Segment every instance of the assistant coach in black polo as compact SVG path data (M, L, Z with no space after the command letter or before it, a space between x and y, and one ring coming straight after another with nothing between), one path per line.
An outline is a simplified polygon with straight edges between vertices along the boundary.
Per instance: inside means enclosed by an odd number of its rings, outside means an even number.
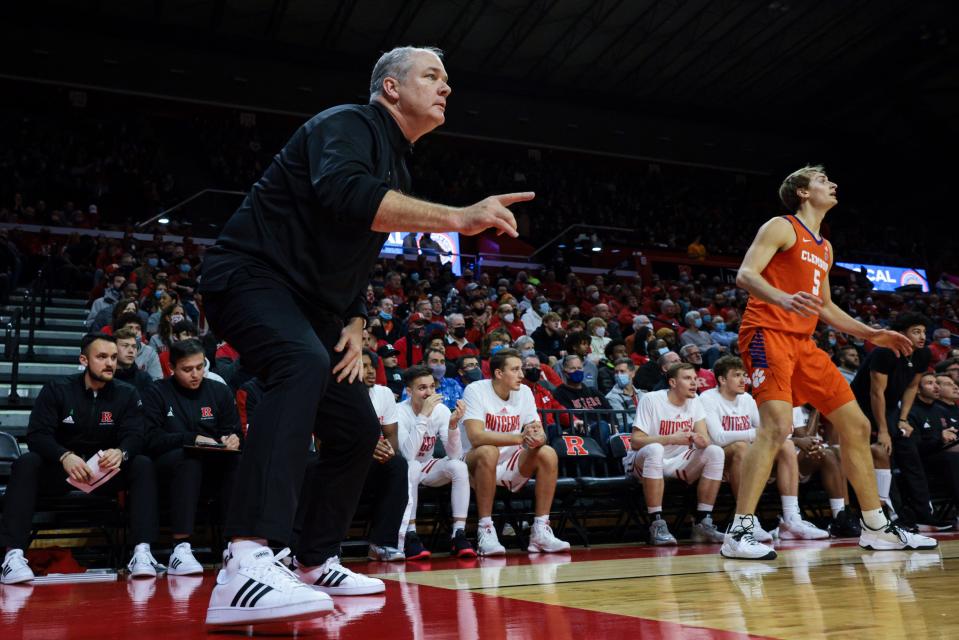
M470 236L491 227L515 237L515 219L506 206L533 198L532 192L491 197L462 209L412 199L406 157L415 141L444 122L446 103L451 91L438 49L402 47L383 54L372 71L369 105L341 105L318 114L299 128L277 155L224 228L215 246L207 252L200 286L207 316L216 335L238 349L244 364L264 382L267 390L255 410L224 533L233 539L227 573L244 565L242 558L268 540L284 544L289 540L304 473L311 431L321 440L320 465L302 537L297 549L301 580L344 569L338 563L339 547L353 516L380 429L364 386L360 383L362 336L366 315L364 296L371 270L390 231L431 232L456 231ZM238 598L225 599L232 579L214 590L208 620L234 617L228 605Z

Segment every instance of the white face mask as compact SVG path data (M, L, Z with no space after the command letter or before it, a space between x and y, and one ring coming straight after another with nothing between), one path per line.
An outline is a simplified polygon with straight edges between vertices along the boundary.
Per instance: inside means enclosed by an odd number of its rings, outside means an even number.
M597 327L595 331L596 336L601 338L605 336L606 331L605 327Z
M503 319L504 319L506 323L513 323L516 316L512 313L506 313L508 314L504 314Z

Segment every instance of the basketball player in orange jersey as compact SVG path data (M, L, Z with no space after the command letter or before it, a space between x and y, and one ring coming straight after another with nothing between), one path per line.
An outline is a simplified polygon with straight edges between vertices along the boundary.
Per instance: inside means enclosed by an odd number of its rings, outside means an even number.
M829 180L821 166L806 166L786 177L778 192L790 215L773 218L761 227L738 270L737 285L751 293L739 332L739 348L752 381L753 394L759 406L760 422L755 443L750 447L744 461L735 517L728 529L720 552L724 557L767 560L776 558L775 550L756 541L754 512L777 452L792 429L792 407L810 403L838 429L843 469L856 492L863 511L860 547L879 550L936 548L936 540L910 533L889 522L880 506L869 444L870 424L858 405L848 384L826 354L810 339L820 319L836 329L894 350L899 356L908 355L913 347L904 334L870 327L850 317L831 301L828 273L834 259L831 244L819 235L821 223L828 211L837 204L837 185Z

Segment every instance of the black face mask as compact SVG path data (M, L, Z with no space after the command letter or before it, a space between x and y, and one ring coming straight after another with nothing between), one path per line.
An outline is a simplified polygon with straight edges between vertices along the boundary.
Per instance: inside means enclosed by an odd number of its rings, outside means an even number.
M459 339L465 338L466 332L466 326L461 326L459 327L455 327L452 332L453 336Z
M539 368L533 369L534 368L524 369L524 377L529 381L533 383L537 382L540 380L542 373Z

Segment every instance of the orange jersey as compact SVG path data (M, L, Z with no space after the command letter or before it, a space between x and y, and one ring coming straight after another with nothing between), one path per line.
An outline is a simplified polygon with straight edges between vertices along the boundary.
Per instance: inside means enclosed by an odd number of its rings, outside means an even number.
M793 227L796 237L793 246L774 255L761 274L771 285L789 294L805 291L822 298L821 288L832 265L832 257L829 245L824 238L818 238L794 215L783 216ZM819 320L818 316L804 317L763 301L754 296L750 296L741 323L741 330L760 327L773 330L810 336L814 331Z

